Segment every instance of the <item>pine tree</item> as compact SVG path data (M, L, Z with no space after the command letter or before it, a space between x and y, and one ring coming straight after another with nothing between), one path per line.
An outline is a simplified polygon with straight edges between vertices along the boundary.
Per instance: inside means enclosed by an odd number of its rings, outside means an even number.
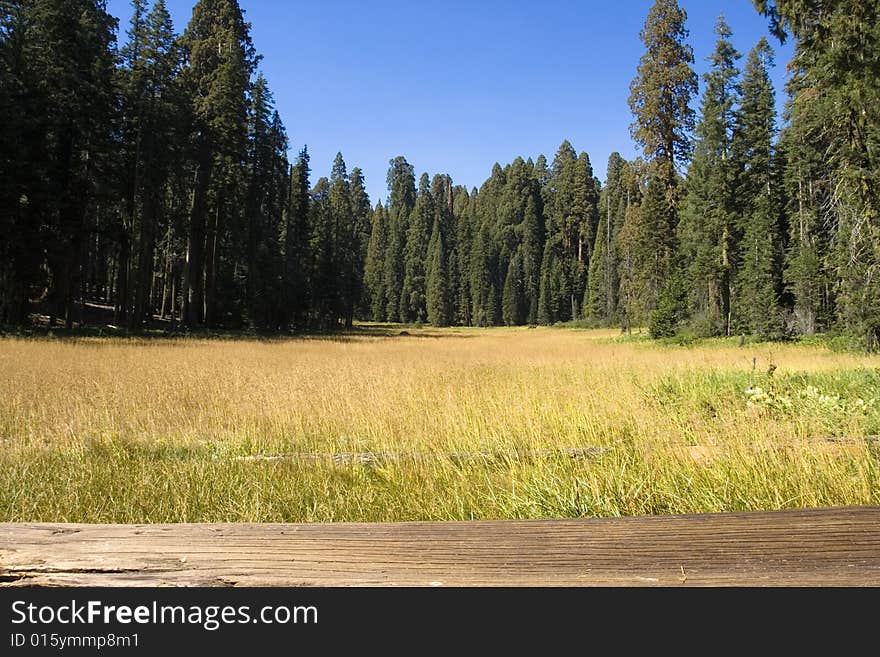
M370 316L373 321L379 322L385 320L385 279L384 275L386 255L388 244L388 218L384 206L378 202L372 214L370 239L368 246L364 275L365 284L370 301Z
M633 203L628 207L625 222L618 239L621 282L621 301L624 327L628 328L634 325L643 325L657 308L671 268L672 256L656 247L669 239L663 233L669 229L666 218L670 210L662 180L652 176L646 182L640 203ZM669 303L676 298L677 288L668 290L665 311L674 313L677 322L680 309L671 307Z
M272 192L270 188L275 155L275 146L271 132L273 99L265 78L260 72L251 91L249 118L249 130L248 185L244 219L247 236L247 260L246 279L249 325L262 329L269 328L273 270L272 263L274 256L269 247L269 241L272 236L270 209L266 201Z
M507 273L502 294L502 320L505 325L512 326L522 325L525 321L528 309L526 304L525 287L525 273L523 267L522 253L518 250L511 260Z
M156 242L165 203L164 192L173 167L180 157L181 123L185 120L184 103L177 81L182 56L169 13L163 0L157 0L146 18L140 52L141 60L132 59L132 70L140 72L140 78L130 90L139 95L127 96L128 107L136 119L136 142L133 180L131 186L133 203L131 207L134 213L140 200L140 213L135 215L137 230L134 241L136 257L133 306L129 324L133 330L139 330L144 323L149 323L153 313L151 298Z
M688 14L678 6L677 0L656 0L649 13L640 36L647 50L640 61L637 75L630 87L631 93L629 102L635 118L631 133L637 143L643 147L646 157L651 161L671 204L675 203L676 165L689 159L691 151L690 135L694 125L694 114L689 102L698 89L697 77L692 68L694 62L693 49L686 43L689 33L685 25Z
M401 320L402 292L404 277L404 251L406 246L410 215L415 205L415 183L413 167L401 155L391 160L387 180L390 194L389 205L388 247L385 254L384 279L385 304L384 319L394 322Z
M40 183L19 196L20 206L22 199L46 200L39 217L24 210L42 224L41 236L46 242L46 264L49 276L47 301L51 324L58 317L64 317L66 328L72 328L75 319L82 320L88 235L92 232L99 198L111 192L105 182L113 179L115 153L111 147L116 109L114 78L116 21L107 13L104 3L91 0L34 0L21 6L21 26L27 26L27 33L21 35L19 56L33 102L31 109L40 113L34 128L43 132L45 140L31 156L40 159Z
M880 314L876 301L880 292L880 179L876 155L880 141L880 97L875 80L879 63L880 33L876 3L861 3L850 0L825 8L792 1L777 2L774 10L780 35L790 30L797 39L791 107L792 152L789 178L797 180L797 234L801 255L797 267L789 267L789 278L799 277L800 290L808 294L796 304L801 311L811 307L819 321L836 318L841 328L860 336L868 348L880 349ZM817 288L827 271L839 282L830 294ZM812 268L819 273L811 287L804 274ZM816 168L816 154L822 158ZM817 200L827 202L823 205L814 205ZM841 53L859 53L852 57Z
M42 104L32 82L31 61L25 53L32 48L28 43L28 11L22 2L0 3L0 233L3 237L0 241L0 324L20 325L29 322L31 290L45 285L43 269L49 200L48 183L43 173L48 137L44 124L45 119L37 109Z
M522 235L522 258L524 295L527 306L525 321L531 325L538 323L538 309L540 298L540 279L544 237L542 214L539 205L541 201L540 190L533 188L527 199L524 212Z
M789 231L784 274L784 279L788 292L793 298L793 315L799 332L810 335L833 325L837 311L833 249L836 236L837 222L826 216L827 209L832 206L832 181L826 158L830 145L824 126L823 113L818 99L813 103L795 103L791 101L787 104L786 115L789 125L780 136L779 149L787 154L783 177L788 204ZM788 83L788 92L794 98L804 93L802 76L796 76Z
M371 300L369 290L365 283L364 278L372 227L371 219L372 211L370 200L366 190L363 172L360 168L354 167L350 175L351 206L354 225L355 243L354 251L356 258L353 269L355 277L355 306L357 318L368 318L371 314Z
M329 201L333 224L334 240L336 245L334 256L338 274L339 306L337 310L337 317L342 320L348 329L353 325L355 311L360 295L360 255L359 234L352 207L352 192L346 165L341 153L337 153L332 170L330 182Z
M245 200L244 230L247 235L247 257L246 274L247 312L250 325L263 330L280 326L286 321L279 309L282 294L283 260L281 241L287 198L289 191L287 150L288 146L286 131L278 113L273 110L273 98L263 74L259 74L251 92L247 191Z
M777 187L777 171L774 164L775 112L775 96L768 69L772 65L773 54L766 40L762 38L756 47L750 52L744 76L742 101L738 114L734 145L734 153L740 173L737 188L737 198L749 200L742 205L743 238L741 244L741 266L736 288L738 311L743 330L768 338L779 337L783 329L780 302L783 246L779 206L780 191Z
M543 285L544 293L553 295L552 299L539 300L539 314L543 322L565 321L579 317L579 307L584 295L590 254L598 220L598 195L589 159L585 152L577 156L570 143L566 140L560 147L553 162L552 173L545 192L549 213L545 249L541 264L547 272L552 272L557 284L551 286Z
M880 294L880 176L876 154L880 143L880 94L875 76L880 64L880 14L876 3L845 0L827 5L799 0L755 0L756 7L770 19L771 27L783 41L790 33L797 40L793 62L789 109L790 125L783 140L788 163L786 178L793 198L791 238L786 279L795 296L795 314L803 330L810 331L836 318L843 328L860 336L869 348L880 348L880 312L876 300ZM829 279L838 281L833 291L823 284Z
M492 274L494 270L493 263L493 250L491 236L485 225L476 229L470 255L470 262L469 283L472 307L471 312L472 325L482 327L494 326L497 322L497 303L495 297L497 293Z
M736 273L736 258L740 232L735 216L736 192L734 184L735 172L730 151L734 129L734 108L739 96L737 61L741 57L730 42L731 31L722 15L716 23L715 32L718 37L709 72L705 74L706 88L703 98L694 158L685 183L686 198L678 231L682 262L692 283L690 309L700 332L710 335L728 335L730 330L731 306L731 286Z
M469 193L465 188L454 199L453 210L455 218L455 248L450 257L450 273L454 280L454 321L458 324L468 326L473 324L472 318L473 300L471 288L471 260L474 237L474 217L476 188Z
M605 186L601 193L598 210L602 225L598 226L593 258L601 258L601 265L595 265L591 259L588 297L592 300L588 306L594 317L610 323L617 315L620 282L617 243L617 238L624 223L628 196L624 178L627 162L615 151L609 156ZM599 303L605 304L600 308ZM602 232L601 239L598 232Z
M694 126L694 114L689 102L698 89L697 78L692 68L694 60L692 48L686 43L689 33L685 25L687 16L675 0L656 0L649 13L640 36L646 48L631 86L630 105L635 118L632 128L632 134L637 143L642 146L652 168L653 182L648 187L649 196L641 209L640 234L634 238L633 244L638 251L632 262L635 269L633 275L640 293L649 295L639 305L650 311L657 307L664 281L670 275L676 243L678 188L677 165L689 158L692 146L689 138ZM662 186L662 198L658 192L657 185Z
M310 249L312 256L312 269L310 290L311 306L311 323L317 327L324 330L336 328L342 313L342 291L337 258L337 231L336 220L330 198L331 182L322 176L317 182L311 192L312 199L310 217L311 234Z
M610 318L609 305L610 284L608 280L609 268L609 261L612 257L608 249L608 242L607 235L611 232L606 228L608 221L606 213L600 213L600 219L592 257L590 263L588 284L583 303L583 315L589 318L604 321Z
M284 305L283 324L299 329L304 328L308 320L310 301L309 291L311 287L311 261L310 240L311 230L310 223L311 207L309 189L310 168L307 148L303 148L290 172L290 187L286 218L283 231L284 266L282 280L282 297Z
M426 293L427 320L435 327L441 327L450 325L450 311L449 277L447 267L445 242L439 216L435 216L427 254Z
M235 165L244 151L247 137L247 106L246 95L250 88L250 79L256 65L256 57L247 24L237 0L199 0L193 10L192 18L183 37L186 56L183 80L192 103L193 120L194 156L197 174L194 186L190 216L184 303L184 319L190 328L204 321L211 325L215 322L218 270L223 233L229 228L222 223L227 209L225 192L235 173ZM213 181L218 191L211 208L209 194ZM211 226L207 221L210 212L212 219Z
M278 112L274 110L269 132L269 140L271 145L272 157L268 173L269 180L265 200L267 221L263 244L266 261L264 276L265 284L263 289L266 300L264 325L269 329L278 330L285 327L286 319L283 303L284 252L282 240L290 186L290 164L288 158L289 142L286 130Z
M430 190L428 174L423 174L420 180L419 189L415 205L410 214L409 224L406 236L406 243L404 251L404 276L401 294L401 306L400 317L402 322L424 322L427 318L426 295L426 272L425 265L431 228L434 216L434 202Z

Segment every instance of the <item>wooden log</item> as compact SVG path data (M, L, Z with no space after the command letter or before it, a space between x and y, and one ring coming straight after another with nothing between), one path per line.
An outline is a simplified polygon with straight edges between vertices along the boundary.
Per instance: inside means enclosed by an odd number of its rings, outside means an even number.
M11 586L625 586L880 586L880 506L789 511L606 519L378 524L220 524L120 526L106 525L0 524L0 584Z

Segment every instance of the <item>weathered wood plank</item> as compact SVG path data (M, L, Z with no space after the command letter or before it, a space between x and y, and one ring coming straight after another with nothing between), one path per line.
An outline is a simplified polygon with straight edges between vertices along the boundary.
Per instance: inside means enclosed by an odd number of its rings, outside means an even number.
M0 582L4 585L77 586L686 586L880 586L880 506L773 512L607 519L441 523L362 524L223 524L126 526L91 525L0 524Z

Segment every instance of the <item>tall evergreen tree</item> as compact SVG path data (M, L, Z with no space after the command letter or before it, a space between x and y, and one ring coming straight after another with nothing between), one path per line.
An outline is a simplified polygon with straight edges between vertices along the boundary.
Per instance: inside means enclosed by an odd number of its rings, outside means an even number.
M621 266L621 301L624 305L624 326L643 325L657 308L671 266L671 255L657 248L657 244L667 242L669 238L663 233L669 229L665 219L669 211L663 180L652 176L647 179L641 202L632 204L627 210L626 220L619 239ZM666 318L665 323L673 323L672 319ZM666 310L678 311L667 306Z
M389 222L384 205L378 203L372 213L370 238L367 253L364 274L364 279L370 302L370 316L373 321L382 321L386 318L385 309L385 266L389 235Z
M342 292L337 259L337 233L336 219L331 204L330 198L331 182L323 176L317 182L311 192L312 199L310 217L311 234L310 247L312 258L312 267L310 291L311 324L323 330L336 328L341 314L342 304Z
M735 106L740 94L736 63L740 56L730 41L731 31L722 15L716 22L715 32L718 37L714 53L710 58L711 68L704 76L706 87L703 98L694 157L685 183L686 197L678 232L682 261L691 282L690 311L696 318L699 329L709 335L725 335L729 333L731 313L731 289L737 266L736 258L740 232L736 216L735 168L731 153L735 116Z
M692 148L690 138L694 123L694 113L690 106L691 99L698 89L697 78L692 67L694 61L693 50L686 42L689 32L685 25L687 16L675 0L656 0L649 13L640 36L647 50L640 61L637 75L631 84L629 103L635 118L632 128L632 134L637 143L642 146L652 168L654 183L662 185L664 200L656 196L656 187L648 186L653 194L641 209L641 227L645 232L637 241L640 249L651 251L658 256L647 260L636 258L635 262L652 262L653 271L637 274L646 284L641 288L651 295L646 301L648 308L657 308L663 282L670 273L676 244L678 185L677 165L689 159ZM645 244L644 239L649 236L656 241Z
M36 289L44 287L45 240L48 226L46 220L50 207L49 182L46 177L49 134L45 130L47 121L39 111L41 105L45 107L34 80L33 60L26 55L36 47L29 43L29 6L20 1L0 3L0 233L3 237L0 241L0 324L23 324L29 321L30 301Z
M353 324L354 316L360 293L360 252L358 228L352 208L352 192L346 165L341 153L337 153L332 170L329 191L329 206L334 237L333 264L338 269L338 282L333 286L338 290L339 304L335 314L349 329Z
M402 300L401 296L404 280L404 252L407 241L410 216L415 205L416 193L413 167L401 155L391 160L387 179L389 192L389 233L384 270L385 311L384 318L389 321L400 321L401 317Z
M290 187L286 218L283 230L284 265L282 279L282 297L284 305L284 324L299 329L304 328L308 320L308 312L310 303L309 292L311 284L310 217L311 213L309 156L307 148L303 148L290 172Z
M454 321L458 324L468 326L472 325L473 300L471 286L471 262L475 222L474 218L476 189L469 192L463 188L454 200L453 209L455 220L455 247L450 259L450 272L454 279Z
M540 300L540 280L543 251L544 235L540 190L533 187L527 198L522 225L522 243L523 292L527 306L525 321L532 325L538 323L538 308Z
M768 338L779 336L783 329L781 309L783 239L779 204L780 192L774 160L775 118L775 96L768 69L772 66L773 54L766 40L762 38L749 55L743 81L742 102L738 113L734 144L734 153L739 171L739 178L736 190L738 199L748 199L740 207L742 225L741 266L736 287L736 312L743 330Z
M609 278L609 262L612 257L608 247L607 235L611 232L605 227L609 224L606 213L600 213L600 220L592 258L590 264L588 284L583 301L583 316L594 319L605 320L610 318L610 306L613 302L608 298L611 293Z
M527 317L528 310L525 291L525 275L521 251L519 249L512 258L506 274L502 295L502 322L509 327L523 324Z
M364 276L367 260L372 227L372 210L369 196L366 191L363 171L356 166L351 172L350 181L352 217L354 224L355 246L355 261L353 269L355 277L354 283L355 289L355 302L356 314L358 318L368 318L371 314L371 302L369 290L365 283Z
M286 155L288 145L286 132L277 112L273 111L273 98L265 78L259 74L252 90L249 123L250 142L249 151L247 193L245 201L245 230L247 234L247 300L249 323L260 329L275 328L282 323L281 313L276 310L281 294L282 265L283 259L280 238L282 227L285 197L288 191L287 170L289 166Z
M431 229L434 217L434 203L430 189L429 176L423 173L420 180L418 193L415 205L410 215L404 252L404 277L401 298L400 319L405 322L424 322L427 318L426 295L426 262Z
M690 106L691 98L698 90L698 81L693 69L694 57L692 48L685 42L690 34L686 27L687 13L678 6L677 0L656 0L650 10L640 36L647 50L640 61L637 75L631 85L629 102L635 118L631 133L637 143L643 147L646 157L653 163L655 175L660 179L671 205L675 204L676 166L688 160L691 152L690 135L694 125L694 113Z
M40 209L43 239L47 244L48 296L50 322L61 316L69 329L77 319L81 321L85 295L83 290L88 236L93 232L98 200L114 192L105 182L114 179L111 170L115 164L111 142L116 111L114 79L116 21L107 13L104 1L88 0L34 0L23 5L21 18L28 34L21 35L20 56L26 68L24 73L36 103L31 109L39 112L38 127L45 135L42 153L32 155L42 160L40 175L42 189L34 189L33 200L45 199L46 205ZM19 201L26 199L30 199L29 189L23 189Z
M569 142L565 141L560 147L553 162L552 173L546 189L548 216L545 248L542 260L543 275L549 277L539 293L553 297L539 300L539 319L543 322L565 321L578 318L586 287L590 253L595 240L595 232L598 221L598 195L589 158L585 152L578 157Z
M427 318L430 323L436 327L448 326L450 322L450 301L449 278L446 255L445 239L439 215L435 215L434 224L432 228L427 254L426 279L426 302Z
M497 292L493 278L493 249L491 236L487 226L474 227L474 235L470 255L469 283L471 302L471 321L472 325L481 327L494 326L497 322L498 311L496 298Z
M163 0L157 0L146 18L137 56L132 52L131 67L132 78L126 102L129 119L134 119L135 155L133 165L129 170L133 173L130 210L136 232L133 241L136 249L133 303L129 324L134 331L149 322L153 313L151 294L157 236L162 220L165 187L176 162L181 157L182 126L187 116L177 80L182 57L169 12Z
M247 94L257 59L250 36L250 26L245 21L237 0L199 0L193 10L192 18L183 37L186 54L186 63L183 73L184 84L192 101L194 154L196 172L190 214L184 304L184 320L191 328L206 320L209 325L214 323L217 277L223 231L229 228L222 223L227 211L225 204L227 188L243 160L247 138ZM213 182L217 192L212 200L209 195ZM209 211L213 220L208 226Z
M782 40L791 34L796 40L789 111L791 125L784 140L788 166L786 174L790 189L795 189L787 279L795 296L795 313L803 330L813 331L820 322L837 319L845 329L860 335L868 347L880 349L880 314L876 300L880 294L880 176L877 155L880 139L880 92L876 80L880 59L880 10L875 2L844 0L831 4L792 0L755 0L756 7L770 19L771 27ZM831 293L822 287L828 271L837 285Z
M598 207L601 223L597 229L597 236L589 273L588 310L593 318L608 322L617 316L620 280L617 244L617 238L623 225L629 196L624 179L627 162L615 151L609 157L606 170L606 184L601 193ZM598 258L601 264L593 262Z

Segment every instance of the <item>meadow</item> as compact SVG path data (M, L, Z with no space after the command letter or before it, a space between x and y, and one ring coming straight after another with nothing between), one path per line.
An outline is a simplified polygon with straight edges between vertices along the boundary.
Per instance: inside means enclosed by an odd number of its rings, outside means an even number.
M821 343L743 343L735 338L704 341L689 345L659 344L612 330L538 329L429 329L366 326L344 336L289 339L0 338L0 522L92 522L96 523L381 521L588 517L880 504L880 356L836 351Z

